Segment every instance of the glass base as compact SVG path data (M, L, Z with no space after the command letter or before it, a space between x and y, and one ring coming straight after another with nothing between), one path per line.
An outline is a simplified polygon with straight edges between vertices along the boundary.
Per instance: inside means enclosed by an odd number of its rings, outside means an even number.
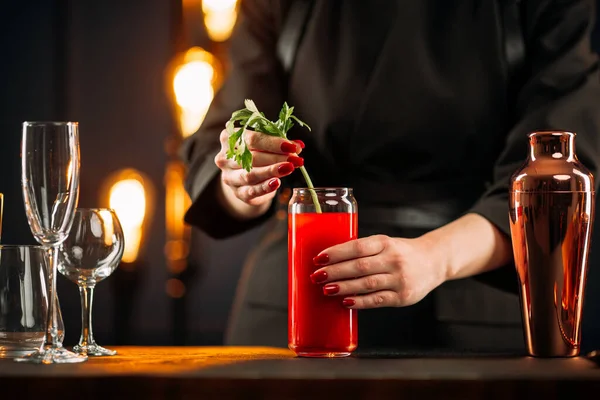
M14 358L14 361L19 362L42 364L69 363L77 363L86 361L88 357L84 355L77 354L62 347L55 348L51 347L48 347L34 352L23 357Z
M23 350L18 350L12 349L8 350L0 346L0 359L3 358L13 358L18 357L25 356L34 352L37 351L38 348Z
M297 356L300 357L322 358L338 358L347 357L351 355L351 352L329 352L325 353L317 352L296 352Z
M89 356L110 356L118 354L116 350L110 350L96 344L86 345L88 346L81 346L79 344L73 347L73 351L82 354L86 354Z

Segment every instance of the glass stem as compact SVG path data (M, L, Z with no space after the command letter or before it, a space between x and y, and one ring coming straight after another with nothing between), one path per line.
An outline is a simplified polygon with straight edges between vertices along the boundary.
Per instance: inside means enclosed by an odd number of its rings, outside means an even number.
M52 246L47 248L49 264L48 267L48 279L49 283L48 288L48 300L47 327L45 341L46 346L51 345L52 348L59 348L63 346L58 339L58 326L56 316L57 313L55 309L57 304L56 299L56 277L58 257L58 249Z
M94 289L94 285L85 284L87 285L80 285L79 287L81 303L82 317L82 328L79 346L86 348L90 345L94 345L94 341L92 329L92 310Z

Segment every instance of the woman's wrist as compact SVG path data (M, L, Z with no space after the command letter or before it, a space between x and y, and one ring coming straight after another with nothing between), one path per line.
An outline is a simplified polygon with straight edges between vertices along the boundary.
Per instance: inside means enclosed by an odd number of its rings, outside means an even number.
M446 281L460 279L480 274L508 264L512 257L512 248L510 239L488 220L479 214L470 213L442 227L423 235L423 239L431 242L432 257L441 270Z
M232 189L222 181L223 180L219 177L219 183L217 186L217 191L216 195L219 203L226 211L232 217L241 221L257 218L265 214L270 208L272 201L268 201L259 205L251 205L244 202L236 197Z

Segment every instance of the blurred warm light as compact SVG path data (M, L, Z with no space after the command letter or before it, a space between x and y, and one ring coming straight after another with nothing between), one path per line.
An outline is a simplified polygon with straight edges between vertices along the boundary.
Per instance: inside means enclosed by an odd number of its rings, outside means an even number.
M184 283L180 280L175 278L172 278L166 281L166 291L169 296L173 298L182 298L184 295L186 290L185 287Z
M167 164L165 176L165 186L166 190L165 207L165 219L167 238L165 249L165 255L167 259L169 268L174 273L180 273L186 268L189 251L188 241L190 228L184 221L184 217L186 210L190 207L191 202L184 185L185 173L185 168L180 162L174 161Z
M185 172L185 168L179 163L168 163L165 176L165 185L169 194L166 199L166 225L168 237L183 238L187 230L183 222L183 216L190 205L190 200L184 186Z
M173 89L178 111L180 128L181 134L185 137L189 136L198 130L214 97L215 66L215 59L211 54L198 47L193 47L186 52L183 58L183 61L175 70L173 78Z
M237 17L237 0L202 0L202 8L204 15L204 19L208 34L211 40L218 42L226 41L231 36Z
M144 234L144 227L146 222L149 205L150 193L150 183L143 177L141 173L133 169L125 169L119 171L108 179L105 185L108 196L108 207L114 210L123 230L125 247L122 262L127 264L135 262L138 258ZM106 216L107 220L110 216Z
M101 209L103 210L99 210L97 214L102 221L102 225L104 228L103 236L104 234L104 244L107 246L112 246L116 241L114 229L113 216L109 210Z
M237 0L202 0L203 12L222 12L230 10L235 8L237 4Z
M66 174L67 174L66 179L66 180L69 184L69 187L73 176L73 160L70 160L68 164Z
M142 236L142 227L145 211L145 193L143 183L135 179L126 179L116 183L111 190L110 195L110 207L114 209L119 216L125 236L125 247L122 262L131 263L137 259Z
M230 36L232 32L235 22L236 16L235 14L217 13L205 14L205 22L210 38L215 41L220 42L227 40Z

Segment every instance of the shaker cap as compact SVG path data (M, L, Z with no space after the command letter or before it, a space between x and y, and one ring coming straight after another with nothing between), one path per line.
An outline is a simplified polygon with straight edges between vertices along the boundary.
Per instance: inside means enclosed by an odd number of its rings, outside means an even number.
M594 192L594 178L592 174L577 158L574 143L576 134L572 132L552 131L542 131L529 133L529 157L522 167L513 174L510 181L510 190L514 192Z

